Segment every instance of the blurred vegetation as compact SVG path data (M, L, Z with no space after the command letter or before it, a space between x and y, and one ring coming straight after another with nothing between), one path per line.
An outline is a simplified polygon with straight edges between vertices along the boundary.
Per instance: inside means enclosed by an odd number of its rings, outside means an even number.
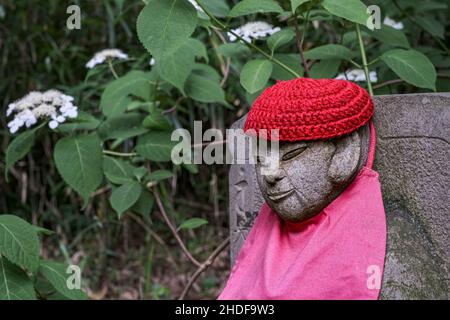
M67 30L66 25L68 1L2 0L0 6L0 95L2 108L33 90L58 89L74 97L79 110L105 122L108 117L100 106L105 89L115 80L106 63L90 71L84 65L97 52L106 48L120 48L130 56L130 60L114 62L114 70L121 78L131 70L144 71L162 82L152 92L154 100L149 109L137 108L143 118L155 109L162 111L172 127L192 129L194 120L203 121L203 129L212 128L225 129L246 113L255 97L265 88L279 79L289 79L295 77L275 63L268 76L259 87L249 87L240 71L252 68L245 63L251 60L268 58L252 46L248 49L241 43L227 47L227 32L203 13L198 13L198 22L192 38L200 40L207 55L197 54L196 62L213 68L202 70L214 79L219 74L226 102L222 103L207 101L192 90L186 95L148 63L151 57L137 37L136 20L146 4L137 0L82 0L69 2L81 6L82 30ZM92 299L111 298L169 299L179 297L197 266L189 262L161 215L161 209L155 202L149 215L130 210L120 218L110 204L111 192L117 188L113 183L105 183L93 193L86 207L81 197L63 181L54 160L55 144L67 131L48 131L38 133L33 149L11 169L8 182L0 175L0 212L17 215L34 224L55 231L54 235L43 237L42 257L78 264L83 270L83 279ZM399 94L430 91L429 87L413 81L416 74L408 78L386 62L414 50L413 61L430 62L431 73L424 76L433 79L437 91L450 91L449 22L450 9L446 1L375 0L364 4L375 4L381 6L381 14L403 22L405 28L401 31L386 28L377 33L362 27L362 38L371 70L376 70L379 80L372 86L375 94ZM178 226L192 218L208 220L208 225L177 230L189 251L202 262L228 237L227 165L200 165L195 169L150 162L137 158L129 163L143 166L148 170L168 170L174 175L157 182L157 191L172 222ZM301 1L295 20L290 10L291 0L278 1L283 10L239 15L233 19L225 18L232 7L240 1L211 0L208 6L215 17L234 29L250 21L262 20L284 29L295 30L297 18L299 32L304 35L301 47L305 54L312 77L333 77L362 63L357 33L353 23L327 11L319 0ZM215 298L227 277L229 268L228 251L223 249L213 265L193 285L187 298ZM304 76L305 66L300 57L297 40L293 33L276 49L264 39L252 43L299 74ZM7 120L3 111L0 115L1 154L0 173L5 170L4 155L14 136L7 131ZM136 145L136 136L104 142L105 147L122 152L133 152ZM352 60L338 52L312 51L328 44L343 46L351 50ZM390 51L391 59L381 58Z

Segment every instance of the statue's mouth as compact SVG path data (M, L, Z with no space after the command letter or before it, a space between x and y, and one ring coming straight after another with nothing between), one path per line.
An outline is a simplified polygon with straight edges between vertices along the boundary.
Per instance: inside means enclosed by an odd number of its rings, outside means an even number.
M288 196L294 192L294 189L292 189L290 190L281 192L273 193L268 193L268 198L275 202L283 199Z

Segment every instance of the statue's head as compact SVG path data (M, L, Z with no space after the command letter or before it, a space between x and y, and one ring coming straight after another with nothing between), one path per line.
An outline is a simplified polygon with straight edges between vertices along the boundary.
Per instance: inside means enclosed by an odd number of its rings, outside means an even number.
M271 130L278 129L279 151L274 153L270 146L265 154L259 153L256 168L257 179L263 196L267 203L282 219L293 222L300 222L308 219L317 214L330 203L346 188L366 162L369 145L369 129L367 123L373 113L373 104L366 91L353 83L346 81L323 79L318 80L308 79L296 79L291 81L279 82L266 90L255 102L248 116L245 127L245 131L252 129L261 137L262 129ZM266 131L268 140L273 140L270 131Z

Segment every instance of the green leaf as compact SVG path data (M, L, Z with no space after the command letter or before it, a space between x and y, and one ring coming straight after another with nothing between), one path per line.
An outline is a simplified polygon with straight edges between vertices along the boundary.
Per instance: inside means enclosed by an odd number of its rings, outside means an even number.
M0 215L0 255L6 258L11 262L32 272L33 272L38 268L39 262L39 239L35 228L30 224L17 216L11 215Z
M101 142L96 135L79 135L60 139L55 146L54 155L55 164L64 181L83 197L85 204L86 204L92 192L95 191L102 181L103 177L102 162L102 153Z
M124 212L132 207L138 200L140 196L142 191L142 187L139 183L135 181L130 181L132 182L128 182L117 188L112 192L109 200L113 208L118 214L120 219Z
M173 177L173 173L167 170L159 170L152 172L148 178L149 181L153 181L156 182L167 179Z
M303 75L303 67L301 66L301 62L300 58L298 54L275 54L274 57L289 67L300 75ZM271 77L277 80L288 80L296 78L294 75L286 70L280 66L274 63L273 67L273 71Z
M208 224L208 221L204 219L198 218L193 218L185 221L180 225L178 229L194 229L206 224Z
M191 71L192 71L195 60L196 53L193 49L195 45L191 43L195 39L187 39L183 45L173 52L165 55L158 60L157 59L156 67L158 71L162 78L174 86L178 89L184 94L184 89L185 83Z
M166 131L172 129L172 126L165 116L163 115L161 110L156 109L151 111L149 115L144 119L142 123L144 127L149 129Z
M193 71L195 74L208 78L213 81L219 84L222 78L220 74L212 67L208 65L199 63L196 63L194 66Z
M272 53L278 48L288 43L294 38L295 34L293 30L291 29L284 29L272 35L267 39L267 44Z
M186 86L186 91L187 95L197 101L207 103L214 103L214 102L226 104L225 97L225 92L221 87L219 82L213 81L209 78L199 75L193 72L189 77Z
M0 256L0 300L36 300L36 295L34 290L32 281L29 277L23 270L9 262L4 258Z
M341 45L331 44L327 44L329 45L325 45L311 49L305 52L304 55L306 59L316 60L333 59L342 59L346 60L350 59L353 55L351 50Z
M120 115L126 111L127 107L131 101L130 95L136 96L146 101L150 99L152 95L152 90L154 87L156 74L151 72L145 72L133 70L124 76L117 79L108 84L102 94L100 104L103 114L108 117Z
M248 93L253 93L261 89L265 86L269 79L273 69L272 63L267 60L258 59L247 62L243 68L240 75L240 83Z
M323 0L321 4L324 8L326 10L331 14L359 24L366 25L367 21L369 17L369 13L367 12L367 8L365 4L359 0Z
M406 49L411 48L407 38L403 32L386 25L382 25L380 29L376 29L373 31L369 31L369 35L371 35L380 41L390 46L406 48Z
M61 263L50 261L42 261L39 267L40 272L51 284L55 290L66 298L73 300L87 300L87 295L80 289L69 289L68 283L69 277L73 274L67 273L68 265Z
M113 116L104 121L100 126L98 130L98 134L102 140L117 139L125 139L144 134L149 130L142 125L142 115L138 113L129 113L125 114Z
M272 0L244 0L239 2L233 7L229 13L229 17L236 17L256 13L267 13L269 12L282 13L283 9L281 7L276 1Z
M56 232L53 231L42 227L32 225L34 226L32 227L36 230L37 234L42 234L47 236L52 235Z
M119 159L113 157L103 156L103 167L104 173L107 178L111 183L116 184L123 184L134 180L134 174L133 172L134 168L129 162Z
M217 53L224 56L224 57L231 58L248 57L246 56L250 55L251 51L248 47L243 44L239 42L235 42L237 43L229 43L223 44L216 48Z
M291 6L292 12L295 12L298 7L303 4L312 0L291 0L290 3L291 1Z
M417 87L435 90L436 81L437 77L435 68L428 58L423 54L417 51L413 50L394 49L386 52L381 56L381 60L387 64L389 68L399 76L404 81Z
M133 206L131 209L132 211L140 214L145 217L149 217L154 207L155 200L152 194L147 190L143 190L138 200Z
M133 173L134 177L139 181L143 180L141 179L146 176L148 172L147 168L146 168L142 166L140 167L134 167L133 169Z
M137 33L140 40L146 49L158 60L166 55L171 53L181 46L186 39L194 32L197 22L197 13L194 7L186 0L150 0L141 12L137 20Z
M136 149L139 154L147 159L158 162L169 161L171 160L171 154L172 148L178 143L175 141L171 141L171 132L161 131L153 131L155 132L150 132L145 135L139 137Z
M5 160L5 177L7 178L8 171L14 166L14 164L28 154L34 144L35 138L35 132L37 128L25 131L17 136L8 146L6 151Z
M72 133L78 130L93 130L95 129L99 126L100 122L97 118L88 113L83 111L79 111L78 113L78 117L76 119L72 119L71 122L67 123L60 124L57 129L60 132L68 133Z
M337 59L326 59L314 64L310 71L312 79L313 78L319 79L324 78L334 78L336 75L338 71L339 67L341 63L341 60Z
M444 26L433 17L429 16L417 16L416 15L415 20L424 30L433 35L442 39L445 39L444 35L445 31L445 30Z
M198 1L204 6L207 11L211 13L216 17L218 17L222 18L227 16L230 9L226 1L227 0L196 0Z

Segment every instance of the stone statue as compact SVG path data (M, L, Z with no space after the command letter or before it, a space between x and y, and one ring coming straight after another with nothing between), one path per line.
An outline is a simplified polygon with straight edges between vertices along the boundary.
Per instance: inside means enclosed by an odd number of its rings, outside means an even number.
M450 295L450 209L449 201L450 173L449 160L450 94L422 94L420 95L382 96L374 97L375 111L374 122L378 132L375 168L380 174L387 225L387 236L385 264L380 299L448 299ZM250 164L232 165L230 171L230 215L232 244L231 249L232 264L264 200L284 220L294 222L305 221L317 214L343 192L366 163L370 141L368 124L348 135L323 141L306 141L280 142L280 168L269 174L260 174L268 159L260 159L255 166ZM234 123L233 128L244 128L245 117ZM302 153L301 161L294 159Z

